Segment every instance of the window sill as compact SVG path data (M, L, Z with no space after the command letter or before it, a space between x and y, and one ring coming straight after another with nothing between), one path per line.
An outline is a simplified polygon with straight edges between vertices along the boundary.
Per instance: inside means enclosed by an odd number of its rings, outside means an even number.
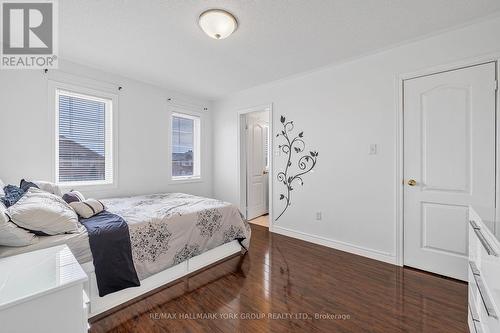
M170 184L176 184L193 183L202 183L203 181L204 180L200 177L178 177L174 178L171 178Z
M86 182L76 182L72 183L60 183L56 184L64 191L62 192L74 190L81 191L90 191L95 192L100 191L104 191L118 188L117 183L106 183L90 182L84 183Z

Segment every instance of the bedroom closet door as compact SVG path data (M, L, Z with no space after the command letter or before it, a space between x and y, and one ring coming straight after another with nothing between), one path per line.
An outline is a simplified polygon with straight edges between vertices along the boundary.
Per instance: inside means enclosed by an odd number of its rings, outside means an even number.
M467 281L468 239L468 210L469 204L488 218L495 219L495 174L496 70L496 63L489 63L408 80L404 81L404 265Z

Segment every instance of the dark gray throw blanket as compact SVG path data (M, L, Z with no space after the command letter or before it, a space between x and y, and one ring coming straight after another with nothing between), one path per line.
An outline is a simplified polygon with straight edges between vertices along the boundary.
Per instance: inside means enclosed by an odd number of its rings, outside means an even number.
M92 254L99 293L99 297L131 287L141 286L137 275L132 257L131 244L128 225L120 216L111 213L107 211L104 211L88 219L80 219L80 222L84 225L88 232L90 247Z

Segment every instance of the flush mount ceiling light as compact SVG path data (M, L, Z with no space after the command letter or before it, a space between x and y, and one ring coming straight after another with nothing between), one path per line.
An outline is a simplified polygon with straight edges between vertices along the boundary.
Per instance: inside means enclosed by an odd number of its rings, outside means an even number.
M224 10L218 9L211 9L202 13L199 18L199 24L202 30L210 37L216 39L222 39L226 38L232 34L237 28L238 24L236 18L230 13Z

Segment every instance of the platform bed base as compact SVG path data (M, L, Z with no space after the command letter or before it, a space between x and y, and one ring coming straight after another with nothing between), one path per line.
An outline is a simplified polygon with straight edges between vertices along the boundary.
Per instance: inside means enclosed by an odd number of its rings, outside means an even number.
M241 247L236 240L203 253L180 264L167 269L141 281L141 286L120 291L103 297L99 297L94 270L92 263L83 264L82 267L89 277L89 281L85 287L85 292L90 296L90 307L89 322L92 323L124 308L130 306L139 306L138 311L142 313L155 305L164 303L185 293L193 290L222 276L240 269L243 257ZM162 298L155 301L155 297ZM137 303L146 303L141 305Z

